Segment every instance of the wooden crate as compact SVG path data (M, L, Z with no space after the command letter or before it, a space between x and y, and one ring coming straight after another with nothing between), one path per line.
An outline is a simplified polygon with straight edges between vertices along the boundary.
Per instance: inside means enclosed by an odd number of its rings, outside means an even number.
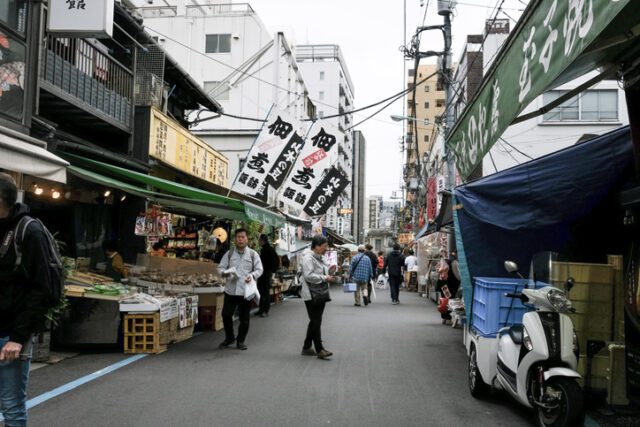
M124 353L129 354L149 353L156 354L165 351L167 347L160 344L160 326L159 313L154 313L150 314L125 314L124 319Z
M173 318L160 324L159 335L159 339L160 345L167 345L181 342L193 336L194 325L184 328L179 328L179 317Z

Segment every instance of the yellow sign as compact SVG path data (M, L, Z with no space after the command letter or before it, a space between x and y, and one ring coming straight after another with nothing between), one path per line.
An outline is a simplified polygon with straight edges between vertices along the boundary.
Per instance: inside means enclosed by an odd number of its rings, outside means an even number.
M345 208L340 208L338 211L338 212L340 215L353 214L353 209Z
M149 155L178 169L209 182L228 188L228 159L196 136L191 133L174 120L168 117L156 108L151 108Z
M413 240L413 233L399 233L398 236L398 243L402 245L403 244L408 244L412 242Z

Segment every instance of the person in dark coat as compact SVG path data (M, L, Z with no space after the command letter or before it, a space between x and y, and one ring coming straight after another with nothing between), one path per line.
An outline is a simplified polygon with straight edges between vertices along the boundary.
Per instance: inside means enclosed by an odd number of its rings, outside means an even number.
M384 267L384 271L388 272L390 289L392 304L396 305L399 304L399 289L402 278L403 269L405 262L405 257L400 252L400 245L396 243L393 247L393 251L386 256Z
M373 283L377 277L375 273L377 265L379 261L377 255L373 251L373 247L370 243L365 245L366 250L365 254L370 260L372 267L373 274L371 279L369 280L368 287L368 292L367 303L371 303L371 297L373 289Z
M29 214L29 207L17 201L17 187L12 177L4 173L0 173L0 406L6 425L17 426L27 425L27 414L26 401L33 335L44 330L48 309L49 289L52 277L49 267L51 256L49 241L43 228L36 222L30 223L26 228L24 238L21 242L22 260L18 271L16 267L16 253L13 243L13 235L20 220Z
M275 250L269 243L267 235L261 234L259 238L259 244L261 247L260 256L263 267L263 273L258 280L258 290L261 296L259 309L255 316L268 317L271 299L270 294L270 287L272 278L279 266L279 259Z

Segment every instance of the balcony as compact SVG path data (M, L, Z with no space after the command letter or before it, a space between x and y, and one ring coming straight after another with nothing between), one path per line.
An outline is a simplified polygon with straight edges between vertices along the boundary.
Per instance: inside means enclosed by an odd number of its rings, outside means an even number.
M193 5L186 6L186 16L191 17L216 16L245 16L252 15L255 13L249 3L228 3L227 4Z
M68 121L78 126L111 131L115 128L126 133L132 133L132 118L134 78L132 71L98 48L96 44L83 39L67 38L56 38L50 35L44 41L39 79L41 90L40 104L42 111L57 121Z

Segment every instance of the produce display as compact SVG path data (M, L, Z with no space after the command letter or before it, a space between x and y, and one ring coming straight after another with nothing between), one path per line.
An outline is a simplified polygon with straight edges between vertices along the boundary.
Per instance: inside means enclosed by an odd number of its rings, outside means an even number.
M143 273L138 274L136 278L143 281L181 286L204 287L209 287L222 286L224 283L220 277L214 274L194 274L172 273L168 273L157 271L148 271Z

